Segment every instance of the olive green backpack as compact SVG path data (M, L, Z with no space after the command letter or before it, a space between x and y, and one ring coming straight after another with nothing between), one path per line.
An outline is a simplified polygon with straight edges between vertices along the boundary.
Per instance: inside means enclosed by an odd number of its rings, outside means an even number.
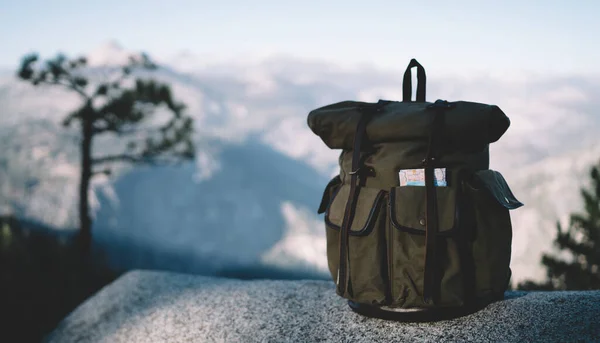
M339 160L340 172L326 187L318 213L325 213L328 264L338 295L348 299L351 309L364 315L408 321L437 320L471 313L494 301L502 299L509 285L512 230L509 210L523 206L514 196L500 172L489 170L489 144L498 140L510 126L509 118L496 106L464 101L450 102L439 100L433 103L425 102L426 76L423 67L413 59L404 73L402 102L381 100L376 103L345 101L315 109L308 114L308 126L329 148L342 150ZM417 68L416 101L411 101L411 70Z

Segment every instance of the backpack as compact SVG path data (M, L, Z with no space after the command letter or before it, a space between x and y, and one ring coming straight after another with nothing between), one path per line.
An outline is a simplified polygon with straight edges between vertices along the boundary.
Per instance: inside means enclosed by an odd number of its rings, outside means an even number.
M308 126L330 149L342 149L339 159L340 171L326 186L318 211L324 218L326 232L328 265L338 295L348 300L351 309L363 315L397 320L416 321L438 320L472 313L494 301L501 300L509 286L512 231L509 211L524 205L515 198L501 173L489 169L489 144L497 141L508 129L511 121L497 106L465 101L450 102L441 100L426 103L426 75L423 66L413 58L403 75L403 101L380 100L376 103L345 101L318 108L308 113ZM412 101L411 71L415 66L417 70L416 101Z

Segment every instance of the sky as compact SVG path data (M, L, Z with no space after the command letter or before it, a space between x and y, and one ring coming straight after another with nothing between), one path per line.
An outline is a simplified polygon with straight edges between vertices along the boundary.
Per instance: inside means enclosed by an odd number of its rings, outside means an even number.
M0 67L13 69L24 54L35 51L47 57L59 51L69 54L85 53L108 41L116 41L128 50L142 50L157 58L169 58L185 51L206 60L231 61L251 60L275 54L304 59L326 60L344 66L368 65L378 68L402 69L413 56L429 69L497 73L517 72L599 74L600 70L600 19L600 1L589 0L569 1L540 0L472 1L399 1L308 0L302 1L249 0L193 1L116 0L94 1L38 0L0 0Z

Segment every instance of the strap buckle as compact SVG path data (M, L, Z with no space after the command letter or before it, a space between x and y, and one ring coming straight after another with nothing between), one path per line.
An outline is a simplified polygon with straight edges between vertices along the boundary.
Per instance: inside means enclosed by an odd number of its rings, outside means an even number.
M431 165L432 166L434 165L436 161L436 157L425 157L421 162L423 166L425 168Z

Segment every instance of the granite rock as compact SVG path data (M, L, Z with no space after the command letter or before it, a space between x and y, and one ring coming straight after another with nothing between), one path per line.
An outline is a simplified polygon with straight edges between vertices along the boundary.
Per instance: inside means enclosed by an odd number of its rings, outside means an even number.
M105 342L109 343L128 342L397 342L600 342L600 291L562 292L507 292L505 300L491 304L479 312L461 318L431 323L401 323L363 317L351 311L344 300L336 296L333 282L307 280L299 281L255 280L249 281L149 271L133 271L124 275L89 299L64 319L55 330L46 338L46 342Z

